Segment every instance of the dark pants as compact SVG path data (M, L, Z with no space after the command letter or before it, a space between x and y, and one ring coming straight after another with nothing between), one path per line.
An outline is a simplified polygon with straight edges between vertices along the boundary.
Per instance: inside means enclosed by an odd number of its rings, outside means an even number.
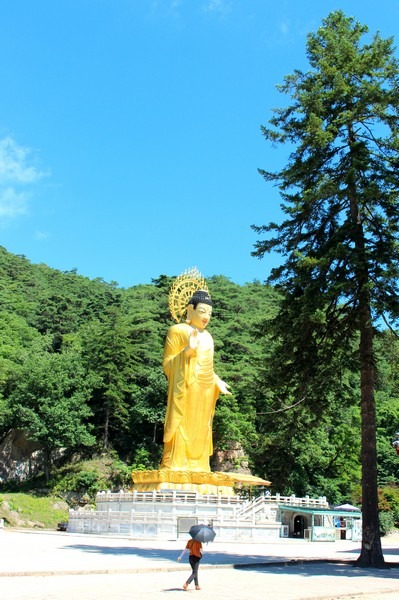
M194 580L195 585L197 586L199 585L198 580L198 573L200 558L194 555L190 555L189 558L189 562L192 569L192 572L186 583L189 584Z

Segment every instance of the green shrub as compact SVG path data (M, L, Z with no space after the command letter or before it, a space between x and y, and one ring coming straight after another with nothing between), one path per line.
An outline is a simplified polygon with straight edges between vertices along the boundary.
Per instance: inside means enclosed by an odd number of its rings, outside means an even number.
M98 471L92 470L82 470L75 473L69 473L62 477L55 485L53 489L54 493L60 494L68 492L74 492L78 494L88 494L90 498L94 498L97 492L107 488L107 483L105 479Z
M381 512L388 512L392 513L392 514L396 528L399 524L399 489L397 485L388 485L378 489L379 501L379 508Z
M118 459L113 461L111 468L110 478L113 486L107 486L109 487L121 489L121 488L125 488L129 489L132 485L132 478L131 474L133 470L133 468L122 461Z
M379 520L380 534L383 536L387 534L392 531L395 527L395 517L393 511L381 511L379 514Z
M148 449L141 447L136 450L134 457L133 463L131 467L130 471L142 470L146 470L151 468L151 455Z

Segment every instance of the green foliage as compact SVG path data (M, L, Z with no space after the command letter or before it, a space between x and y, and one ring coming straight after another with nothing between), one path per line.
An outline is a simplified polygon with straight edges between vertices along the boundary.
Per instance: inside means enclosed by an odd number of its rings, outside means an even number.
M76 493L77 497L81 496L84 494L88 494L93 500L97 492L107 488L107 481L97 470L82 470L75 473L69 473L60 479L60 480L53 488L54 493L62 495L62 493L71 492Z
M134 360L133 349L129 341L128 332L117 307L112 307L103 317L102 321L90 321L82 333L82 350L83 364L87 371L92 376L93 385L91 403L97 426L103 430L102 439L103 448L108 449L111 432L116 432L127 428L129 413L128 403L131 392L132 371L134 367Z
M375 392L376 386L373 335L382 318L395 324L399 318L399 173L397 167L399 155L399 64L394 55L393 39L383 40L378 33L369 41L364 39L369 30L339 10L328 15L316 33L309 34L306 46L310 69L304 73L298 70L286 77L280 91L290 97L290 105L274 111L274 115L263 132L267 140L293 146L286 165L277 172L262 171L265 181L277 184L281 194L285 218L281 224L272 223L254 229L267 237L257 242L254 254L260 257L271 251L278 251L285 261L272 271L269 281L276 284L283 297L276 317L272 320L269 330L275 341L272 371L268 373L268 382L283 401L305 399L314 415L330 410L327 403L341 392L342 405L352 406L356 397L345 384L347 372L358 372L362 427L363 505L364 519L361 566L381 566L383 561L378 528Z
M58 523L63 522L68 520L68 512L67 505L55 496L44 496L22 493L5 493L1 495L0 508L0 518L4 518L6 525L22 527L36 527L48 529L56 529Z
M214 304L214 313L210 326L215 342L215 368L219 376L231 386L232 396L220 397L215 411L215 446L220 449L228 448L231 442L239 442L249 455L257 440L256 425L256 400L259 389L259 373L264 365L263 342L260 336L264 323L276 314L279 298L271 287L255 282L242 287L230 282L226 277L218 276L209 279L209 287Z
M66 496L70 492L89 495L92 502L96 491L104 489L130 489L131 471L158 468L162 451L163 423L166 405L167 382L162 370L163 343L170 323L167 301L171 279L162 276L151 284L120 290L99 280L92 282L73 273L54 272L43 265L31 265L25 258L12 256L0 248L0 294L3 300L0 318L0 439L13 427L28 429L30 438L39 440L48 454L47 485L43 479L29 482L24 486L46 486ZM231 385L232 396L220 396L214 420L214 446L218 451L229 450L236 444L240 445L253 473L272 481L273 490L285 494L326 495L332 504L349 499L360 480L360 413L357 405L359 381L356 360L337 345L327 353L324 371L315 369L310 350L298 367L291 361L291 348L280 346L281 340L270 326L280 309L282 297L272 286L255 282L240 286L221 276L214 276L208 282L214 302L214 315L209 326L215 342L215 371ZM376 341L378 372L376 399L378 430L379 478L381 484L398 480L399 461L389 442L398 428L398 342L394 336L383 331ZM312 382L311 391L305 396L300 385L303 367ZM37 300L36 291L42 298L53 298L52 317ZM297 389L288 377L283 381L279 374L282 363L298 384ZM88 456L96 456L108 444L107 459L82 460ZM313 321L322 327L325 312L314 312ZM57 303L65 300L64 309L57 309Z
M392 483L387 485L381 485L378 490L379 525L381 535L385 535L399 527L399 489L397 483ZM352 496L352 500L356 505L360 505L362 501L361 489L359 485L358 489L355 489Z
M395 529L395 521L394 516L392 512L380 512L379 515L379 522L380 532L383 537Z
M380 513L387 512L391 514L394 522L395 527L399 527L399 489L397 483L392 485L387 485L379 488L379 507Z
M90 391L78 356L72 353L54 354L44 353L39 355L28 356L14 373L13 381L10 381L8 399L11 423L15 427L28 430L30 439L42 443L46 453L48 470L50 469L54 451L61 448L72 450L80 446L92 446L95 442L95 438L90 432L91 427L88 422L91 412L86 402Z
M118 491L121 489L130 489L132 483L131 474L133 467L120 460L115 452L99 455L87 460L73 461L56 470L50 480L49 485L53 493L62 496L72 505L77 504L81 499L84 496L94 504L96 492L107 490Z
M111 476L112 487L119 489L130 489L132 485L132 476L133 466L129 465L117 458L112 462Z
M153 458L153 454L150 449L143 446L138 446L134 454L133 459L132 466L132 470L144 470L157 468L160 462L161 454L160 451L158 457L158 462L154 465Z

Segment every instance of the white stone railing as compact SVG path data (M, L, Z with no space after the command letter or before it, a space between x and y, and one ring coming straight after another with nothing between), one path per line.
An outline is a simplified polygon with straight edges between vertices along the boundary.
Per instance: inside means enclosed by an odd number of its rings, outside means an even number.
M198 516L207 514L209 517L223 513L227 515L239 517L246 519L257 519L270 513L271 507L276 508L283 505L301 508L328 508L329 506L325 497L316 498L291 496L273 495L263 495L251 500L243 500L237 496L200 495L195 492L176 490L161 492L137 492L139 491L114 493L108 492L100 492L96 497L96 504L98 512L105 511L124 511L128 513L136 507L137 512L144 514L148 511L164 513L173 511L181 515L186 514L194 514Z
M181 519L194 518L199 522L212 522L214 528L220 538L232 536L237 539L241 536L252 537L273 535L278 537L281 525L279 513L279 506L329 508L325 497L317 498L274 495L263 495L252 500L243 500L234 496L201 495L194 492L172 490L163 492L122 492L117 493L105 492L99 493L96 498L97 510L70 510L68 531L74 533L111 534L141 538L163 537L168 540L179 535L179 525Z
M96 503L116 503L125 502L146 503L163 503L168 504L177 502L181 503L201 505L236 505L242 503L242 499L236 496L203 495L198 493L179 490L174 490L163 492L156 491L150 492L139 492L136 490L132 492L127 492L121 491L117 493L105 492L99 492L96 496Z
M115 493L108 491L99 492L96 497L96 501L113 503L118 502L137 502L146 503L150 502L161 503L168 503L175 502L191 504L222 505L243 505L261 503L272 503L305 507L312 507L327 508L329 507L326 497L312 498L308 496L303 497L289 496L283 496L279 494L273 495L262 495L251 501L246 501L237 496L205 495L178 490L174 490L169 492L161 492L157 491L149 492L140 492L136 491L130 492L126 492L122 491Z
M262 495L252 500L248 500L242 503L242 505L236 512L237 516L244 516L248 514L252 514L257 513L263 510L268 506L272 505L276 506L287 505L298 507L307 508L311 507L316 508L329 508L329 506L326 497L315 498L311 498L308 496L299 498L293 495L289 496L282 496L279 494L274 495Z
M116 503L125 502L146 503L181 503L203 505L230 505L255 506L259 504L269 503L298 506L303 507L328 508L329 506L326 497L312 498L308 496L303 497L289 496L283 496L279 494L273 495L263 495L258 497L253 500L243 500L237 496L204 495L193 492L187 492L178 490L174 490L169 492L140 492L136 491L130 492L126 492L122 491L117 493L107 492L99 492L96 497L96 502L104 503Z
M281 496L279 493L274 496L264 496L266 502L268 498L272 498L272 501L278 504L299 506L304 507L308 507L329 508L329 505L325 496L317 498L312 498L308 496L302 497L296 497L295 495L287 496Z

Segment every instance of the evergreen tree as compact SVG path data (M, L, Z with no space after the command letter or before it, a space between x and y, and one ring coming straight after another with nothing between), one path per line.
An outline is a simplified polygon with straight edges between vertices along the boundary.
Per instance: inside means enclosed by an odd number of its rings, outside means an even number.
M308 35L307 54L311 69L304 73L298 70L286 77L280 91L290 97L292 102L288 107L276 110L268 128L263 128L264 137L275 143L291 144L293 148L286 166L278 172L261 171L266 181L278 183L286 218L280 225L275 223L255 228L260 234L271 234L258 242L254 254L260 257L274 249L285 257L283 264L272 271L270 280L278 283L284 298L274 327L285 339L285 353L280 374L292 380L290 371L295 374L298 394L311 397L316 390L326 399L323 389L331 390L331 364L336 352L353 360L353 342L359 339L357 357L360 376L360 396L362 431L362 487L363 533L358 565L379 567L384 565L378 522L375 397L375 364L373 346L374 327L380 318L395 320L399 315L398 291L399 171L399 70L392 39L382 39L378 33L368 41L363 41L369 29L337 10L328 15L317 32Z
M162 450L163 427L167 397L167 381L162 368L163 347L167 329L171 323L168 306L168 292L172 281L165 276L161 276L150 285L138 285L126 291L122 308L126 315L126 319L129 325L129 337L134 355L135 367L132 373L132 400L130 409L129 438L126 445L133 465L142 462L139 458L146 454L148 468L158 468Z
M213 302L213 315L208 329L213 335L215 346L215 370L219 376L231 386L232 395L220 395L216 407L214 423L214 443L218 450L227 448L232 444L238 443L249 457L258 443L255 427L256 415L256 399L259 392L259 372L262 361L262 341L259 335L263 320L275 314L278 296L271 286L255 282L241 287L222 276L214 276L207 281Z
M102 321L94 320L82 329L82 351L83 363L93 382L92 387L92 395L90 403L93 410L97 437L101 439L102 448L107 451L110 447L112 440L117 444L123 436L128 428L129 416L129 405L132 391L131 387L134 364L134 358L133 347L129 340L129 330L116 305L103 314Z
M45 458L45 474L48 481L53 460L57 450L67 453L80 448L94 446L95 438L91 433L92 428L89 422L91 412L87 403L90 392L89 382L83 370L79 356L76 352L56 353L43 352L37 347L36 351L28 354L13 375L13 380L8 383L10 388L8 399L10 415L9 426L26 430L30 439L39 442L43 447Z
M399 459L391 444L395 435L399 430L399 342L395 335L388 329L377 336L375 340L376 360L378 367L376 386L377 430L378 486L391 485L397 485L399 478Z

